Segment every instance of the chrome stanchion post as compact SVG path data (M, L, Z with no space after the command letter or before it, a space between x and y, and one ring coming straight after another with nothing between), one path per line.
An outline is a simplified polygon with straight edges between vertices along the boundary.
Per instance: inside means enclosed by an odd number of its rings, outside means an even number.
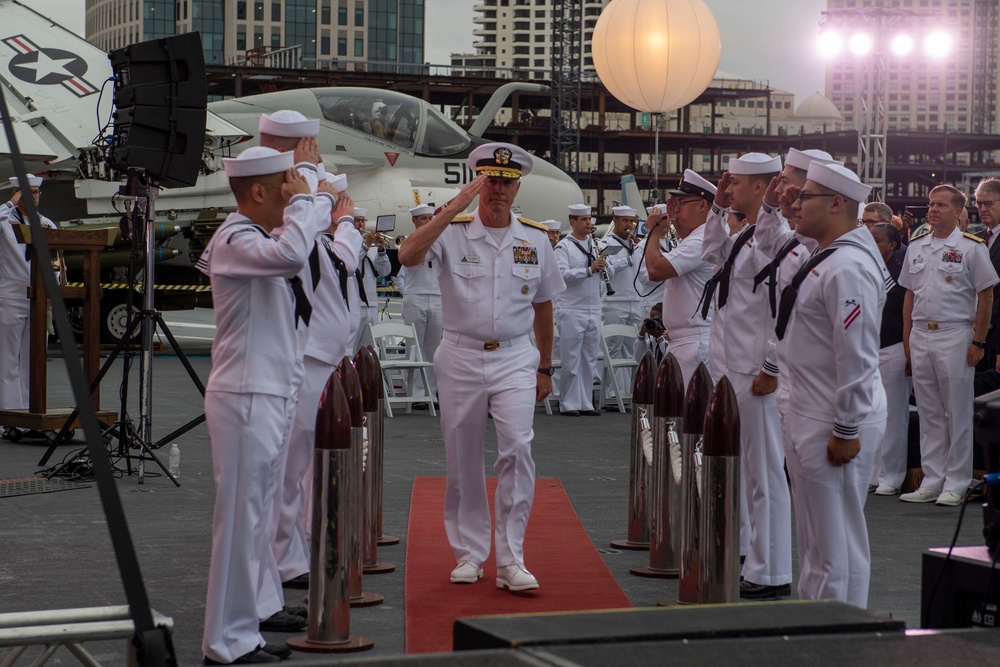
M651 429L653 393L655 380L656 366L652 353L647 351L640 361L636 370L633 386L632 401L630 455L630 471L628 505L627 539L611 541L611 546L619 549L645 550L649 548L649 525L648 510L649 468L642 450L642 431Z
M702 460L702 437L706 412L713 386L711 376L704 364L699 364L687 387L683 417L681 460L681 522L678 602L682 604L696 604L702 602L699 593L698 580L699 555L703 544L699 530L701 510L701 499L697 486L697 472Z
M739 601L739 509L740 487L740 421L738 407L734 392L728 378L724 376L714 389L704 420L704 435L703 464L699 472L702 506L699 530L702 542L698 565L698 581L701 603L733 603Z
M382 371L377 350L371 346L367 346L368 350L374 363L377 372L378 412L376 423L377 429L375 436L378 442L378 456L372 460L374 479L374 494L375 498L377 537L379 546L392 546L400 543L399 537L383 534L383 513L384 455L385 395Z
M382 460L381 452L382 440L378 422L378 387L381 382L379 371L367 348L362 347L354 357L354 364L358 372L361 384L364 425L364 439L368 445L363 468L363 574L377 574L393 572L396 568L390 563L379 563L378 558L378 532L377 525L378 509L376 505L376 469L375 462Z
M676 578L679 572L680 520L680 438L685 395L682 371L675 357L668 353L659 365L653 396L652 448L646 448L645 453L651 454L651 460L646 461L651 466L649 550L648 566L635 566L630 569L631 573L640 576L667 578Z
M350 358L345 356L336 370L344 390L350 410L351 422L352 450L353 456L348 477L348 483L350 494L349 517L350 537L349 552L351 606L359 607L376 605L383 602L383 596L377 594L364 592L362 579L363 571L363 482L362 477L363 455L363 401L359 376Z
M338 376L335 372L330 377L321 397L318 411L314 457L312 532L310 558L308 635L289 638L287 642L292 649L308 652L344 652L365 650L373 647L374 643L370 638L350 635L350 576L349 555L351 531L350 520L351 495L350 482L353 460L350 407Z

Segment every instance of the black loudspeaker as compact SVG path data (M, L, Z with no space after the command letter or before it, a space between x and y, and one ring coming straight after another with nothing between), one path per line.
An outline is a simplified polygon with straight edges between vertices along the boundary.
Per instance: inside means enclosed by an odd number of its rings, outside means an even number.
M194 32L135 44L110 52L109 56L115 77L115 93L114 132L109 157L112 165L123 172L132 167L143 170L162 187L190 186L195 184L201 167L206 125L207 83L203 52L199 33Z

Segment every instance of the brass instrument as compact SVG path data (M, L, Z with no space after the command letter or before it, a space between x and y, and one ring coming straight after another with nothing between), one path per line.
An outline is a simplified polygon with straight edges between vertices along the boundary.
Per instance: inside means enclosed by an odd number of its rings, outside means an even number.
M407 236L403 235L398 235L394 240L395 245L397 249L401 247Z

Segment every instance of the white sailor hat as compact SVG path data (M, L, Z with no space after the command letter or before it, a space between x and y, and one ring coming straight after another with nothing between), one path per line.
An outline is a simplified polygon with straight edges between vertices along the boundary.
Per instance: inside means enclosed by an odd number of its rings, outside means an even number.
M714 201L717 188L713 184L696 172L690 169L685 169L678 185L674 190L669 191L669 194L678 196L689 195L696 196L704 199L710 203ZM663 206L662 212L666 212L666 205L656 205Z
M561 222L554 220L550 219L540 222L544 225L551 231L559 232L561 228Z
M282 153L272 148L256 146L245 150L235 158L223 158L224 169L227 177L233 178L265 175L281 173L294 167L294 153L290 152Z
M363 217L367 218L368 209L365 208L355 207L354 212L354 218Z
M824 164L837 164L842 165L843 163L834 159L828 152L816 149L799 150L795 148L790 148L785 159L785 164L792 167L807 171L811 163L815 161Z
M426 205L419 205L409 209L409 214L414 217L425 215L433 215L434 211L433 207Z
M335 174L326 173L326 180L331 183L337 193L343 192L348 188L347 175L345 174Z
M27 177L30 187L41 187L43 180L41 177L28 173ZM20 189L19 181L17 177L10 177L9 181L12 187L16 189Z
M628 206L623 205L613 207L612 211L614 217L637 217L637 213L636 210Z
M282 137L316 137L319 133L319 119L309 119L299 112L292 110L280 110L269 115L264 113L259 120L259 132Z
M728 170L730 174L741 175L753 175L777 173L781 171L782 167L782 163L780 157L774 157L762 153L752 152L743 155L736 159L730 160Z
M574 204L568 206L569 216L572 217L576 217L589 216L591 213L591 206L584 204Z
M520 147L505 143L488 143L477 147L470 154L468 160L469 169L479 174L486 174L487 176L511 179L516 179L528 174L532 170L533 162L532 156Z
M651 214L654 210L658 210L663 214L667 214L667 205L664 203L660 203L652 206L646 207L647 214ZM683 178L682 181L683 184Z
M855 202L864 202L869 195L872 188L862 183L856 173L841 165L813 162L809 167L807 174L807 179L825 187Z

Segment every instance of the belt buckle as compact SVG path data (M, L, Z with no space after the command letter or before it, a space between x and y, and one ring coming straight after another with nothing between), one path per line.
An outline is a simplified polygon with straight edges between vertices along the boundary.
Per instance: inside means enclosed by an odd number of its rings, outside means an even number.
M927 325L927 329L930 331L936 331L940 328L937 322L928 322Z
M500 341L496 340L484 341L483 349L488 351L492 351L500 349Z

